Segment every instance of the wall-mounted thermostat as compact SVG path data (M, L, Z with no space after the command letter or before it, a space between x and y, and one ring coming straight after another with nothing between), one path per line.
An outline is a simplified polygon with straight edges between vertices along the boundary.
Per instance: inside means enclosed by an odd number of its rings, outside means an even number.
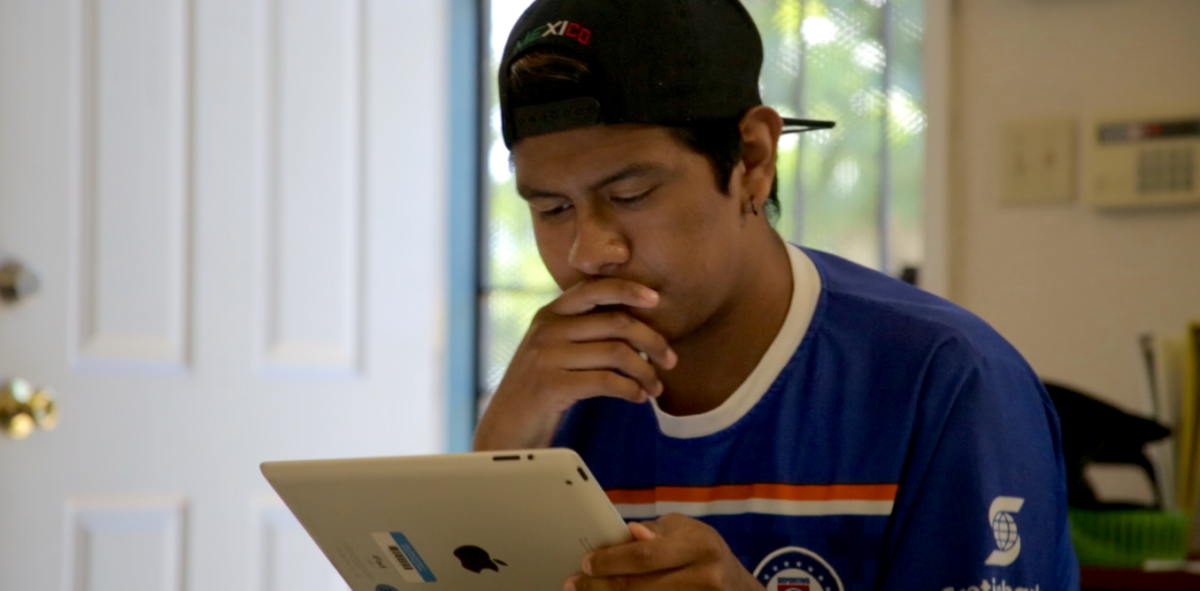
M1143 207L1200 204L1200 112L1182 116L1130 117L1110 117L1096 119L1086 131L1085 144L1087 152L1083 190L1088 201L1096 207L1109 208Z

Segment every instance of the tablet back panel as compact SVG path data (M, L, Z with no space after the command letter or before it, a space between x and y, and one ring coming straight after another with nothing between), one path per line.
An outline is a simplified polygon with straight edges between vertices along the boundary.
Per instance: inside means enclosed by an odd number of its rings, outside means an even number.
M567 577L579 571L581 558L588 550L631 540L628 529L580 458L570 449L547 449L408 457L263 463L264 475L354 591L468 591L559 591Z

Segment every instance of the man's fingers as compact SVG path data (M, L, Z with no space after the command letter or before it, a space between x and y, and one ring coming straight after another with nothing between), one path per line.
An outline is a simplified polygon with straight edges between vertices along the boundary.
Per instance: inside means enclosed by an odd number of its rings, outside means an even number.
M613 278L605 278L600 280L585 281L569 288L558 298L547 306L550 311L561 316L570 316L587 313L601 306L623 305L641 308L651 308L657 305L659 297L657 292L645 286L628 280Z
M559 350L556 354L562 357L554 363L564 369L575 371L585 370L615 370L623 377L636 381L642 389L655 396L662 393L663 387L653 367L626 343L622 341L602 341L574 344Z
M630 532L634 536L635 540L641 541L652 540L658 537L657 533L642 523L638 522L631 522L629 525Z
M665 537L636 541L593 551L585 559L583 565L583 573L597 577L608 577L626 575L637 575L681 568L695 562L700 556L682 540Z
M564 584L565 591L632 591L665 589L762 590L762 586L732 554L718 532L703 522L677 514L669 514L655 521L634 523L628 526L636 541L593 551L585 557L581 566L582 573L570 577Z
M554 334L561 335L576 343L592 341L613 340L623 340L639 352L644 352L650 361L667 370L674 368L678 361L677 356L663 336L644 323L625 312L617 311L609 311L583 315L565 319L554 330Z
M628 525L636 541L596 550L586 555L582 567L584 573L596 576L628 575L680 568L696 562L708 560L718 555L718 547L724 545L718 533L703 522L681 515L672 513L653 521L635 522Z
M662 336L628 314L617 314L620 309L652 308L659 303L659 295L648 287L626 279L605 278L586 280L570 288L538 312L516 352L476 432L475 445L477 449L508 449L545 446L552 442L553 432L563 413L581 399L603 396L616 397L639 403L661 394L664 388L658 379L655 366L665 369L674 368L677 359ZM591 338L572 329L583 319L593 327ZM605 322L587 316L606 316L608 326L601 326Z
M565 396L574 401L604 396L624 399L637 403L647 402L650 395L636 380L626 377L609 370L576 370L571 372L570 379L564 379L561 387Z
M704 529L709 527L702 522L690 517L677 513L668 513L655 520L640 522L645 526L660 535L667 535L676 531L681 531L698 528ZM714 529L712 533L716 533Z
M629 576L599 577L592 577L584 575L575 575L567 579L564 587L564 591L660 591L666 589L688 589L687 581L682 570L674 570L643 575Z

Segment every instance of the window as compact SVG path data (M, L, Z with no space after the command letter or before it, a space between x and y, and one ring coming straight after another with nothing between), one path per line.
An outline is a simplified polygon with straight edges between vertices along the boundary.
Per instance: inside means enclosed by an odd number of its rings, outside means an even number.
M830 252L894 275L922 261L922 206L925 115L922 96L924 0L742 0L763 36L765 56L760 88L765 102L785 115L834 120L839 125L833 130L783 136L777 163L782 214L775 228L789 241ZM490 26L484 32L483 77L488 87L482 133L484 177L480 227L481 255L478 393L483 400L496 389L535 312L559 293L542 264L531 232L529 208L516 194L501 133L495 74L509 30L531 0L491 0L487 8Z

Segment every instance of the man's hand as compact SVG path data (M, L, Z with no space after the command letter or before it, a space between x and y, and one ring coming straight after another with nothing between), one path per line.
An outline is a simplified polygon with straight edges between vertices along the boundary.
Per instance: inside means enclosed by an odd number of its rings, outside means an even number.
M717 531L703 522L678 514L668 514L653 522L632 523L628 526L636 541L593 551L584 557L581 573L568 578L564 585L564 591L636 591L644 589L666 590L687 589L719 591L763 591L763 587L740 563Z
M664 391L654 366L671 370L678 358L661 335L626 312L611 307L621 306L650 309L658 305L658 294L649 288L624 279L605 278L582 282L568 289L536 315L479 425L475 439L475 450L514 449L549 446L562 414L579 400L599 396L610 396L643 403Z

